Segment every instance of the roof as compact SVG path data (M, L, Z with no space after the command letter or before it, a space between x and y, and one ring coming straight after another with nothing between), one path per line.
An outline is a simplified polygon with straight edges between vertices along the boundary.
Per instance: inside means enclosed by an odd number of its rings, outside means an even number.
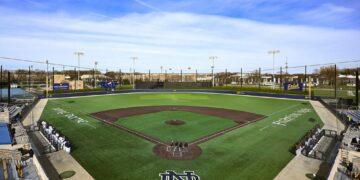
M0 123L0 145L5 144L12 144L11 138L9 132L9 130L7 124L3 123Z

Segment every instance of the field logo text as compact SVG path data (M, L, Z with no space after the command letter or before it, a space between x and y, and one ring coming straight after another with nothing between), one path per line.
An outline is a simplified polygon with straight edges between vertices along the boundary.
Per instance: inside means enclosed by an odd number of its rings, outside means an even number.
M88 125L88 121L73 114L62 109L57 107L58 108L53 108L53 109L57 114L62 115L63 115L68 119L80 124L84 124L89 126L93 128L97 128L93 126L89 124Z
M165 173L159 173L160 179L161 180L200 180L200 177L197 175L196 175L194 171L183 171L183 173L178 173L172 170L166 170Z
M276 125L286 126L287 124L288 123L303 115L312 111L312 110L308 108L305 108L298 110L277 120L278 121L273 121L272 123Z

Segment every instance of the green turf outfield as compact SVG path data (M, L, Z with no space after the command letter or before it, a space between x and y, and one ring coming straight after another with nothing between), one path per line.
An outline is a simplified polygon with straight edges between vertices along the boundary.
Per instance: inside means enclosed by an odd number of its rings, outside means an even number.
M230 127L237 125L233 120L221 118L213 116L206 115L189 112L181 111L163 111L161 112L153 113L127 117L119 119L116 123L127 127L151 136L163 141L168 142L172 140L177 141L182 141L189 142L199 138L224 129ZM165 123L166 120L176 119L181 120L185 122L185 124L178 126L170 125Z
M279 172L294 156L288 151L292 145L320 120L314 111L306 114L290 122L285 126L273 125L272 122L303 108L312 108L310 104L300 101L216 94L186 93L138 93L134 94L125 94L102 96L60 99L50 99L44 111L42 118L52 123L71 140L74 146L73 156L95 179L159 179L159 173L170 169L178 171L193 170L204 179L208 180L227 179L273 179ZM180 161L168 160L157 157L152 150L154 144L93 119L87 114L95 112L112 109L148 105L183 105L215 107L233 109L261 114L268 116L263 120L253 123L201 144L203 154L195 160L187 161ZM308 120L311 118L315 119L315 121Z

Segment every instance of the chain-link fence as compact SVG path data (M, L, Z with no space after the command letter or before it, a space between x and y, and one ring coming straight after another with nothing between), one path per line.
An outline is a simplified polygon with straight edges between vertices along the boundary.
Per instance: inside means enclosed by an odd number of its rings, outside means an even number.
M217 88L221 87L234 88L240 91L256 91L277 93L277 92L316 96L321 97L327 102L342 106L348 106L357 105L358 101L358 70L360 65L360 61L352 61L313 65L307 65L292 67L285 66L281 67L265 68L262 67L250 69L246 67L239 68L237 71L212 67L207 68L198 68L189 67L182 69L166 68L162 66L160 70L153 70L139 71L132 69L120 69L116 70L100 69L96 67L82 67L43 62L0 57L0 61L10 61L14 62L15 67L10 67L2 66L1 71L0 93L1 101L7 101L10 87L10 92L11 98L30 98L36 94L44 94L45 90L52 91L65 91L72 90L76 91L89 90L101 90L104 82L116 81L118 88L132 87L135 82L209 82Z

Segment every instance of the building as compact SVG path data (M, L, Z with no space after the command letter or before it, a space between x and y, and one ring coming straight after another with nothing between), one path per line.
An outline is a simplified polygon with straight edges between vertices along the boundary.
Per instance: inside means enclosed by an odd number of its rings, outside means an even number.
M57 83L69 83L69 90L84 89L84 84L83 80L71 80L71 77L69 76L67 76L63 74L58 74L53 76L53 79L50 80L50 84ZM52 87L51 88L52 90Z

